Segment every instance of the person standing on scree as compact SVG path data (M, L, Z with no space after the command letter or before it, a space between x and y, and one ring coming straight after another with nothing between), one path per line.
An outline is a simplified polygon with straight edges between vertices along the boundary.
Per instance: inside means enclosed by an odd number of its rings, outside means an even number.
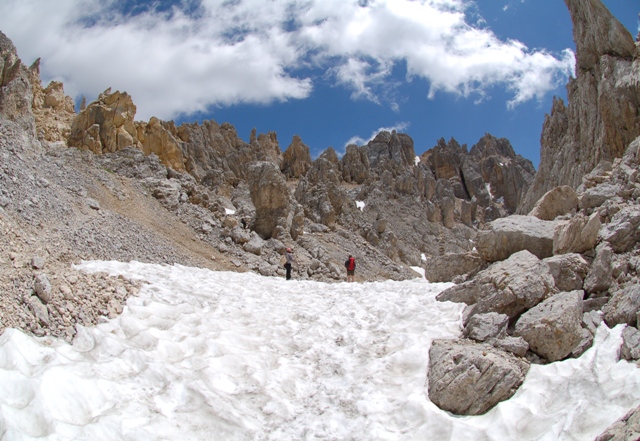
M345 262L345 267L347 270L347 282L354 282L354 274L356 266L355 259L351 254Z
M295 260L293 253L291 248L287 248L285 253L285 257L286 261L284 265L286 272L286 280L290 280L291 278L291 273L292 265Z

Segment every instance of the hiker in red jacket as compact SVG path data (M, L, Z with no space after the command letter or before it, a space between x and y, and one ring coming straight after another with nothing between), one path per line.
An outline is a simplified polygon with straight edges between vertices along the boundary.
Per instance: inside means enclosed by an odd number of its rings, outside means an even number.
M345 267L347 270L347 282L353 282L354 280L354 274L356 266L355 259L351 254L345 262Z

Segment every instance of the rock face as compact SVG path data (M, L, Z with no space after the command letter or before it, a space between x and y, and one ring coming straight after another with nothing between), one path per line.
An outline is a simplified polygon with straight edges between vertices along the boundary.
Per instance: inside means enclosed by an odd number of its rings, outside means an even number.
M259 162L253 164L249 170L249 184L251 199L256 211L256 217L254 223L254 229L263 239L278 238L280 232L286 232L287 219L292 209L292 203L290 194L283 176L274 164L267 162Z
M35 133L35 123L31 107L33 92L30 80L30 74L18 56L15 46L4 33L0 32L0 117L16 122L23 128L29 132Z
M576 77L567 84L568 106L560 99L554 99L551 114L545 117L541 139L541 158L538 172L528 193L519 209L519 213L528 213L540 197L552 188L562 185L568 185L575 189L581 184L583 176L592 170L602 161L611 161L622 156L626 148L640 133L640 116L637 111L640 104L640 84L637 79L640 62L632 36L610 13L600 0L565 0L570 12L573 23L573 35L576 46Z
M479 415L486 412L497 403L511 397L522 383L529 368L529 363L511 354L500 351L487 344L478 344L463 340L459 341L438 340L433 342L429 355L428 393L430 400L440 408L459 415Z

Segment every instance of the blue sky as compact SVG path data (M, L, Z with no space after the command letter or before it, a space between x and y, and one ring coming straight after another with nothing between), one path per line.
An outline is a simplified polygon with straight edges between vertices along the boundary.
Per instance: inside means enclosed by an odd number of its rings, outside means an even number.
M573 44L570 17L563 0L162 0L152 1L130 0L0 0L0 29L14 42L23 61L28 64L41 57L41 74L44 84L53 79L63 81L67 94L92 100L108 87L130 93L138 109L136 120L147 120L152 116L181 123L212 119L233 124L246 142L253 127L260 133L275 131L283 151L296 133L316 156L330 145L341 153L349 142L364 144L381 129L396 129L412 136L418 154L434 146L439 138L454 139L472 146L486 133L509 139L517 152L539 164L539 140L545 113L550 112L553 95L566 97L565 84L573 69ZM636 37L640 7L636 0L606 0L602 2Z

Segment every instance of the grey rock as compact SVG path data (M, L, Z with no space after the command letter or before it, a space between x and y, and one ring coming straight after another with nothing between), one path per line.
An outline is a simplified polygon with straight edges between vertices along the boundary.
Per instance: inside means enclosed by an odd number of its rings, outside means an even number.
M640 331L634 327L628 326L622 331L623 344L621 345L620 352L621 358L629 361L640 360Z
M548 266L551 274L555 281L555 285L559 292L570 291L583 289L584 280L590 268L588 262L580 254L572 253L553 256L543 260Z
M548 266L528 251L520 251L505 261L496 263L485 270L481 271L473 280L447 289L436 296L438 301L446 301L463 302L474 306L472 311L468 314L469 318L476 314L491 312L505 314L510 317L514 317L538 304L542 300L555 292L555 283Z
M595 336L597 328L603 321L602 314L598 311L585 311L583 315L582 321L582 325L584 329L588 330L592 336Z
M607 242L602 242L596 249L596 256L584 283L584 289L589 294L608 290L613 282L613 279L612 275L613 271L612 265L613 251L611 247Z
M261 255L263 250L264 242L261 238L256 236L257 237L252 237L249 241L244 244L243 249L246 251L259 256Z
M506 336L498 339L491 339L487 342L491 344L497 348L509 352L519 357L524 357L529 349L529 345L523 338L519 337L510 336Z
M632 326L637 326L637 315L640 310L640 285L631 285L615 293L603 308L604 319L608 326L612 327L618 324L626 324Z
M32 311L41 326L46 327L50 326L50 318L48 310L46 305L37 297L31 296L28 301L28 305Z
M514 335L519 336L526 340L533 352L549 361L561 360L570 354L580 341L582 336L582 291L573 291L555 295L524 313L516 322Z
M527 250L541 259L549 257L553 254L553 241L555 230L560 223L556 221L544 221L532 216L513 215L507 218L498 219L488 224L487 229L479 231L476 240L476 248L483 259L489 262L504 260L518 251Z
M579 342L571 352L571 356L574 358L578 358L585 352L593 345L594 335L587 329L583 328L581 331L581 337Z
M509 322L509 318L507 315L491 312L472 316L466 324L462 334L466 337L481 342L485 341L492 338L501 338L506 336L507 328Z
M39 274L35 276L34 285L34 290L39 299L45 304L49 303L51 300L52 287L50 282L46 274Z
M640 224L640 207L636 206L629 206L624 208L614 215L610 223L605 225L600 232L602 239L610 244L613 250L618 253L628 251L633 248L640 238L640 234L639 230Z
M524 380L530 363L509 353L501 351L488 344L479 344L465 341L435 340L429 350L428 392L430 400L440 408L458 415L479 415L485 413L498 403L512 397Z
M587 210L602 206L605 202L616 197L621 190L620 185L612 184L607 182L588 189L580 196L580 209Z
M32 269L40 270L44 268L46 262L44 258L39 256L33 256L30 263Z
M630 411L623 417L617 421L593 441L634 441L640 439L640 406Z
M477 252L469 252L465 253L448 253L441 256L429 256L424 265L426 279L431 282L449 282L458 276L465 275L474 275L486 265L484 261Z

